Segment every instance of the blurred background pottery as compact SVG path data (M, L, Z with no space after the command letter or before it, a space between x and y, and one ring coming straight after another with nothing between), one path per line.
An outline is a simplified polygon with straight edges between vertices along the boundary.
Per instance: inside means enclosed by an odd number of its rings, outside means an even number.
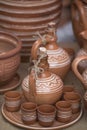
M61 98L63 91L63 83L60 77L55 74L54 75L51 71L50 73L49 67L48 60L47 62L47 57L48 57L46 52L46 48L42 47L40 47L39 50L38 58L33 67L35 68L31 69L30 74L26 77L25 78L22 83L22 87L25 98L29 101L33 101L37 103L38 104L53 104L58 100Z
M11 34L7 32L0 31L0 86L2 86L6 84L7 85L13 78L17 72L17 70L20 64L20 59L21 43L19 39L18 41L18 38Z
M79 32L83 32L82 31L87 29L87 2L84 2L84 0L73 0L72 5L71 11L72 13L72 18L73 30L77 39L78 42L81 47L83 46L83 41L79 34L81 33Z
M29 61L30 52L33 42L34 44L35 39L33 37L37 31L41 31L40 32L42 35L44 33L48 23L51 22L56 22L55 26L56 28L60 21L60 18L62 10L62 0L50 0L52 1L47 0L43 1L43 0L25 0L11 0L13 1L5 0L0 0L0 28L1 28L6 31L12 32L21 39L22 43L22 49L21 51L22 61Z
M87 68L84 68L86 69L82 72L84 73L80 73L78 69L78 66L81 61L86 60L87 60L87 56L80 56L76 58L75 58L72 63L72 69L77 77L82 83L84 88L87 89Z

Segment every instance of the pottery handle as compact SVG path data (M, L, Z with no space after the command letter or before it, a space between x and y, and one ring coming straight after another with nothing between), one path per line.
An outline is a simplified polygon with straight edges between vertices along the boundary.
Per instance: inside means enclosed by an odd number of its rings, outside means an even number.
M82 3L80 0L74 0L74 3L73 1L71 9L72 13L72 21L74 18L75 20L77 16L77 12L79 12L79 17L81 21L84 28L85 29L87 29L87 25L86 16Z
M78 64L83 60L87 60L87 56L80 56L76 58L75 58L72 63L72 69L75 74L78 78L83 84L84 85L84 80L82 76L78 70ZM84 86L84 87L85 87L86 86Z
M42 43L41 39L38 39L33 45L31 49L31 56L32 60L36 60L37 59L37 55L38 49Z

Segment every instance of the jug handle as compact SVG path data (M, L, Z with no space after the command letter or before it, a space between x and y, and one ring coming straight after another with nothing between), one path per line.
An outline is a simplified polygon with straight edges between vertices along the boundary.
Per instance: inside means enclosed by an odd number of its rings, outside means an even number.
M87 29L87 25L86 21L87 23L86 19L86 15L82 4L81 1L77 0L73 0L75 1L72 3L71 11L72 9L72 20L75 19L76 15L76 11L78 11L80 16L81 21L83 25L84 29Z
M38 39L33 45L31 49L31 58L32 60L36 60L37 59L37 55L38 49L41 45L42 43L41 39Z
M81 62L83 60L87 60L87 56L80 56L76 58L75 58L72 63L72 69L75 74L78 78L83 84L84 86L84 80L82 76L78 70L78 67L77 69L79 62ZM86 89L85 85L84 88Z

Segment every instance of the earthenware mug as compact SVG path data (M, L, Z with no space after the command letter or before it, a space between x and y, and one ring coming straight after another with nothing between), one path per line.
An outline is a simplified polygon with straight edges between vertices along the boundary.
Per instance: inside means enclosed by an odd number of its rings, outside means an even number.
M75 92L70 92L72 93L66 93L64 96L64 98L65 100L70 102L72 106L72 113L74 114L79 112L80 111L81 103L81 98L79 93Z
M21 106L21 111L22 115L21 113L21 118L24 124L28 125L33 124L35 123L37 119L37 115L36 111L37 107L37 104L32 102L24 102Z
M21 105L21 93L17 91L9 91L4 94L5 98L5 105L7 110L11 112L14 112L19 110Z
M58 101L56 104L57 111L57 115L56 119L61 122L66 123L64 122L69 122L72 116L72 107L70 103L71 102L65 101Z
M38 120L40 125L46 127L48 127L52 125L55 119L56 109L53 105L44 104L39 106L38 106L37 110L38 114Z

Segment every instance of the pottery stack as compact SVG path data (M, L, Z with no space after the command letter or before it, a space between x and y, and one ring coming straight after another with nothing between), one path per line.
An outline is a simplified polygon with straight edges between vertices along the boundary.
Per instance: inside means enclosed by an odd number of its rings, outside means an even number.
M38 30L42 35L44 33L48 23L50 22L54 22L56 23L55 26L57 26L60 20L61 13L62 7L62 1L58 0L50 0L52 1L46 0L27 0L8 0L0 0L0 28L6 31L12 32L13 33L20 38L23 43L22 46L21 54L22 58L22 61L27 60L28 62L29 58L30 52L33 42L34 44L35 38L33 38L33 37Z

